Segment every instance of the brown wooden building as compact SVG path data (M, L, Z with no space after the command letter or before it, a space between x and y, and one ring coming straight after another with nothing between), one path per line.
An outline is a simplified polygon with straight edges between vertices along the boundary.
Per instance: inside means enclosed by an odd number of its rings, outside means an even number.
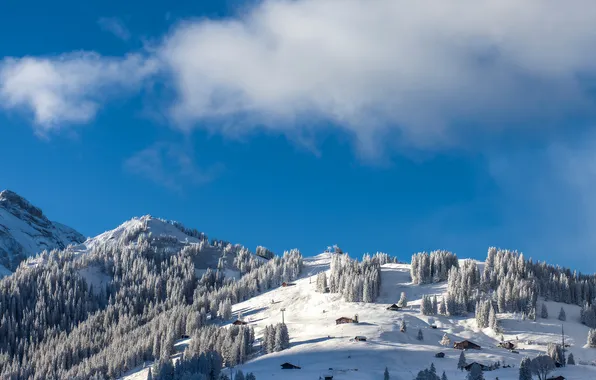
M341 317L337 319L336 320L336 325L350 323L355 323L355 320L351 318L345 317Z
M466 340L465 340L461 342L455 342L453 347L456 349L465 350L469 349L473 349L480 350L481 348L482 347L470 341Z

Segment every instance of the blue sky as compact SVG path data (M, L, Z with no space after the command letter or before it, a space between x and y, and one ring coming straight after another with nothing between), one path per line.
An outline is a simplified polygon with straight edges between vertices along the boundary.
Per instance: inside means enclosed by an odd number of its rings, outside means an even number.
M0 17L0 51L0 159L0 187L16 191L43 209L50 218L71 226L92 237L132 217L147 214L180 221L216 237L250 246L265 245L278 252L296 247L309 256L335 243L357 257L366 252L385 251L407 261L413 252L448 248L463 257L485 258L488 246L517 249L534 258L587 270L596 269L590 258L595 247L596 201L592 199L596 172L594 121L595 35L596 5L587 0L573 0L574 7L538 1L527 2L451 0L437 9L423 2L377 0L215 1L211 2L181 1L171 5L155 1L27 2L7 0Z

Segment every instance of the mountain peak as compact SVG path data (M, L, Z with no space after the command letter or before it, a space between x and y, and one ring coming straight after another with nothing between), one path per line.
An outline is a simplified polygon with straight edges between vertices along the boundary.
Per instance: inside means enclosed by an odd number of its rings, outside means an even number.
M0 192L0 207L4 208L10 211L10 209L18 209L26 212L38 218L45 218L41 209L32 205L31 203L24 198L18 194L10 190L4 190Z
M47 219L40 208L33 205L27 200L18 194L10 190L2 190L0 194L0 266L14 270L21 261L44 250L62 249L71 244L80 243L85 240L83 236L73 229L62 224L53 222ZM5 272L0 269L0 276Z

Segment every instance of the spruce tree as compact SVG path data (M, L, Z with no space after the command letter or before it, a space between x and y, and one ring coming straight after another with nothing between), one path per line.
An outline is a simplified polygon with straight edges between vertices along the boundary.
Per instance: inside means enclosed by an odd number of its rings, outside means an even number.
M570 365L575 365L575 362L573 354L570 352L567 359L567 364Z
M464 351L462 351L459 357L458 364L457 363L457 368L463 371L466 365L466 360L465 356Z
M421 341L425 338L423 338L423 333L421 329L418 330L417 339Z
M448 380L447 376L446 375L445 371L443 371L441 378L441 380Z
M563 307L561 307L559 314L558 319L562 321L566 321L566 315L565 311Z
M475 363L471 367L470 371L467 376L467 380L484 380L483 372L479 364Z
M547 304L542 303L541 310L541 318L546 319L548 319L548 311L546 305Z
M387 367L386 366L384 373L384 380L389 380L390 378L389 372Z
M398 307L405 308L407 305L407 299L406 294L405 292L401 292L401 295L399 300L397 304Z
M531 361L528 357L524 357L521 361L519 369L519 380L532 380L532 376Z
M242 371L240 370L238 370L235 375L234 378L234 380L246 380L244 375Z
M588 337L587 342L588 347L592 348L596 348L596 330L594 329L590 329L588 333Z
M451 342L447 334L448 333L444 333L444 334L441 341L439 343L444 346L449 346Z

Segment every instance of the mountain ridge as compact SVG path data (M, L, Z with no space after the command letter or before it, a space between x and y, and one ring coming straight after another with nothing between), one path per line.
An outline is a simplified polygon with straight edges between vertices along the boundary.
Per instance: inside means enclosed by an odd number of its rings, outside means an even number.
M24 260L45 250L64 249L73 244L78 244L85 241L85 237L74 229L61 223L50 221L40 208L35 206L23 197L11 190L2 190L0 194L0 265L6 270L0 270L0 277L15 269Z

